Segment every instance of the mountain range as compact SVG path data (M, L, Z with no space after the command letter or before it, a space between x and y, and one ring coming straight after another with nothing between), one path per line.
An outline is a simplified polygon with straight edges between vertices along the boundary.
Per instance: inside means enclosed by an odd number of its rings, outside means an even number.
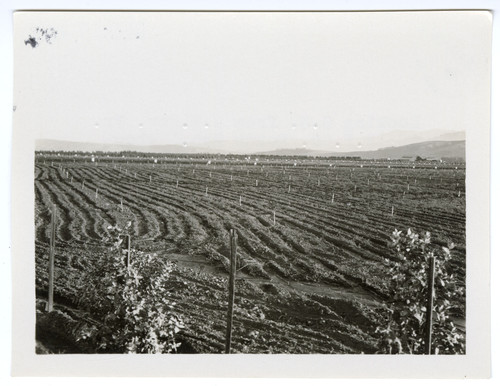
M301 148L291 149L280 149L273 151L257 153L260 155L301 156L342 157L359 157L365 159L379 159L388 158L392 159L409 158L415 158L419 156L423 158L430 158L437 159L445 157L452 158L460 158L465 159L465 141L428 141L401 146L391 147L387 147L376 150L368 151L338 152L329 152L310 150Z
M361 141L346 140L341 143L321 142L309 142L319 147L301 145L296 141L285 139L281 141L216 141L203 143L193 146L171 145L150 145L146 146L126 144L110 144L40 139L35 142L35 149L41 151L109 152L132 151L144 153L175 153L194 154L198 153L219 154L249 154L272 155L309 156L343 156L367 158L413 158L417 156L425 158L439 158L444 157L465 158L465 132L451 132L429 131L420 132L404 131L397 131L366 139L364 143L370 143L370 147L363 145ZM373 143L380 143L380 147L374 147Z

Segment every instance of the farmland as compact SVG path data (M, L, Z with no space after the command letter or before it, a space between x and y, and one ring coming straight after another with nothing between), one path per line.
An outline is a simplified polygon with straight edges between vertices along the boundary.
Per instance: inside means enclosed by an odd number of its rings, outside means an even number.
M238 258L232 351L246 353L374 353L378 350L375 330L381 323L379 311L388 300L387 288L390 233L396 229L430 231L433 243L442 247L454 242L453 264L460 281L465 283L465 163L455 163L302 158L196 155L123 156L116 154L58 154L36 153L34 175L37 314L37 333L41 345L51 352L88 352L65 335L55 339L42 311L48 284L47 268L50 231L51 207L56 206L55 299L63 325L74 326L90 316L78 307L81 274L107 251L110 226L131 223L132 249L155 254L177 265L172 278L171 297L186 326L180 335L182 352L223 353L226 323L229 258L229 229L235 229L238 236ZM454 316L459 323L463 323L465 305L462 301Z

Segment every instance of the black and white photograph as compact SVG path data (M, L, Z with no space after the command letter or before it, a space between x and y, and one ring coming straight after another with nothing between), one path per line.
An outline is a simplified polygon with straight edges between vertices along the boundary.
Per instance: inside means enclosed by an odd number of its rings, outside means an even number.
M14 13L14 140L24 145L30 190L17 198L31 222L22 252L33 296L24 300L33 316L32 355L43 361L75 354L88 359L108 354L167 354L194 362L208 353L249 358L302 357L341 358L349 357L466 358L478 352L470 338L480 330L469 309L476 269L487 267L489 255L476 248L485 239L472 237L487 207L488 194L481 169L489 159L491 42L492 17L488 11L358 12L118 12L22 11Z

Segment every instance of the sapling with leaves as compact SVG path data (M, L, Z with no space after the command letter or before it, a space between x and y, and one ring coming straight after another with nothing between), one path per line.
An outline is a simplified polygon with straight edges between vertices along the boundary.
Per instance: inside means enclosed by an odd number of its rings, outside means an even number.
M117 226L109 226L108 230L111 236L108 241L112 241L112 246L108 254L100 257L84 274L81 281L81 304L97 319L97 323L81 328L80 339L92 341L98 352L117 353L166 353L175 352L180 345L175 339L176 334L184 327L181 319L174 310L175 303L170 300L171 296L169 289L170 275L174 269L174 264L164 261L156 255L133 250L133 256L128 267L124 262L122 246L124 235L128 234L132 225L129 221L124 229Z
M381 351L388 353L403 353L420 354L424 353L424 335L427 308L428 268L431 257L435 258L434 301L433 312L432 339L431 345L433 354L452 354L465 353L465 338L458 330L451 319L452 314L458 308L456 304L464 304L465 291L453 272L452 257L453 242L446 247L442 247L431 244L431 235L428 231L421 235L409 229L406 233L396 230L391 234L391 246L394 252L393 258L385 260L390 265L389 294L392 300L386 310L384 325L376 329L381 341Z

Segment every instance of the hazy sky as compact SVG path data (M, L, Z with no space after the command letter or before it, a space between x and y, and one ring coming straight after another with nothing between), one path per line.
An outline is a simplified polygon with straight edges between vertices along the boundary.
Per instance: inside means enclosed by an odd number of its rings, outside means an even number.
M92 142L146 144L198 144L210 141L258 141L295 140L314 147L356 138L368 138L393 130L419 130L440 129L453 131L473 129L478 119L483 119L489 105L490 15L485 12L328 13L48 13L18 13L15 17L15 125L36 133L34 137ZM29 36L40 37L37 27L58 31L48 42L42 38L36 47L24 43Z

